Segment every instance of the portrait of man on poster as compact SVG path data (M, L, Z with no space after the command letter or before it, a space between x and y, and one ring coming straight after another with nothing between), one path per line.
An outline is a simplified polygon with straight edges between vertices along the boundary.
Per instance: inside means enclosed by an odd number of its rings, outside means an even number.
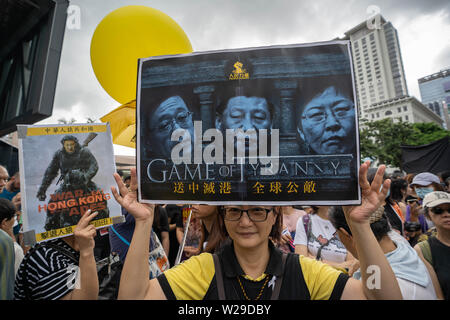
M260 85L256 82L250 82L246 85L233 85L219 93L221 100L216 109L216 129L220 130L225 140L227 129L236 130L241 129L234 140L234 147L235 155L237 150L245 150L247 155L251 154L251 150L258 151L258 144L259 130L266 129L269 136L272 128L274 108L268 95L264 93L268 88ZM239 134L243 134L241 139Z
M154 100L144 107L148 109L147 117L144 121L146 135L142 137L142 142L145 147L147 155L153 158L171 159L172 148L180 142L178 141L172 141L171 137L173 132L178 129L184 129L189 134L191 143L190 149L194 140L194 128L193 121L194 115L188 106L186 99L180 95L165 95L156 101Z

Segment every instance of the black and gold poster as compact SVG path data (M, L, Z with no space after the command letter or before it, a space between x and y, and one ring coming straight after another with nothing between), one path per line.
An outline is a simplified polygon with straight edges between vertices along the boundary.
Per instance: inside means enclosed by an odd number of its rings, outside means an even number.
M360 197L357 175L359 160L358 127L351 56L347 40L309 44L265 47L153 57L139 60L137 103L137 154L140 201L156 203L263 204L269 205L298 204L360 204Z

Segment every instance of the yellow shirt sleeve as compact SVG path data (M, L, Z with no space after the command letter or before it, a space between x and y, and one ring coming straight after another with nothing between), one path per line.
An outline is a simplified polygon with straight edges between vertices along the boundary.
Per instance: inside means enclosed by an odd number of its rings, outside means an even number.
M202 300L207 291L215 274L215 270L214 266L213 257L210 253L204 253L192 257L178 265L164 272L164 274L177 300Z
M341 272L326 264L321 262L304 256L300 256L300 263L304 279L308 288L310 294L311 300L328 300L332 293L337 280Z

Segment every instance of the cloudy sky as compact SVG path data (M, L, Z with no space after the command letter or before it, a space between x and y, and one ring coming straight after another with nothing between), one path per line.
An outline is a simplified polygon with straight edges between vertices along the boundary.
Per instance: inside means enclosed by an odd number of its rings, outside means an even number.
M183 0L70 0L71 5L76 5L79 9L79 28L66 28L54 104L53 116L38 124L56 123L59 118L74 118L79 122L85 122L87 117L98 119L120 105L106 93L97 80L92 68L90 58L90 47L91 39L96 27L107 14L123 6L130 5L144 5L160 10L176 21L186 33L195 51L200 51L324 41L343 36L345 32L369 18L378 9L385 19L391 22L398 32L409 93L421 100L417 79L450 66L450 0L434 0L430 1L414 0L381 1L349 0ZM115 154L134 155L134 149L115 146Z

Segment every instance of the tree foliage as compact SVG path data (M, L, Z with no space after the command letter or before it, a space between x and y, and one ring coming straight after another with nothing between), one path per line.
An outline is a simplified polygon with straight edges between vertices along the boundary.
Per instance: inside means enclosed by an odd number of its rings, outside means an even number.
M410 123L401 121L395 122L390 118L376 121L369 121L365 119L360 120L360 149L362 158L369 157L377 159L381 163L395 167L401 168L401 145L422 145L431 143L450 135L448 130L443 129L434 123Z
M72 124L76 123L76 119L72 117L70 120L67 120L67 119L63 117L64 118L61 118L57 120L59 124Z
M411 136L410 141L411 145L426 145L450 135L450 131L442 128L435 123L413 123L414 134Z

